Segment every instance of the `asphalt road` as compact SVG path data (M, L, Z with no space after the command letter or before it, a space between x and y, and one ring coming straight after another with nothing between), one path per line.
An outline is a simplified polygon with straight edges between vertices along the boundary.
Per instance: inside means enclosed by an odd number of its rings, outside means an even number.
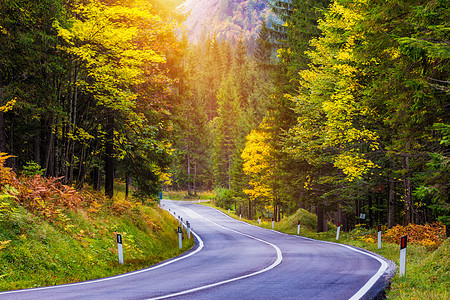
M170 201L162 201L163 207L191 224L197 240L196 247L192 250L179 257L142 270L108 278L65 285L6 292L0 293L0 299L170 299L334 299L371 299L385 286L392 271L387 261L371 253L345 245L318 241L264 229L235 220L218 211L211 208L186 202Z

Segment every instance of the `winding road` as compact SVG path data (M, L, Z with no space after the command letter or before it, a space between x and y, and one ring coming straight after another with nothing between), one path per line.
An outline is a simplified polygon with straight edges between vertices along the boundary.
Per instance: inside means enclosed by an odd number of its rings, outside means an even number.
M190 223L197 241L195 248L181 256L142 270L102 279L57 286L5 292L0 293L0 299L197 299L356 299L371 299L386 286L389 276L392 272L387 261L380 257L360 249L335 243L319 241L260 228L231 218L217 210L189 202L164 200L161 204L166 209Z

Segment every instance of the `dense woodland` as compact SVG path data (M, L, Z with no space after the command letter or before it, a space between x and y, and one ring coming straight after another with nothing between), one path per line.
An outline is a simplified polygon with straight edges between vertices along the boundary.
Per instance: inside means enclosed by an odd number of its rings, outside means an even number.
M449 61L448 2L444 1L270 1L269 5L280 22L262 22L254 51L249 51L245 37L235 44L220 39L220 35L210 37L203 43L188 48L180 102L184 103L179 114L179 139L174 143L176 163L172 166L173 186L193 194L200 189L215 188L217 204L235 208L251 219L260 215L279 217L302 206L316 213L319 218L318 231L325 230L326 220L341 221L348 230L360 222L371 226L380 223L389 225L440 221L448 223L449 205L448 139L449 129Z
M15 156L7 161L7 165L19 172L25 168L43 169L45 176L60 177L65 184L73 184L80 188L87 182L98 187L104 182L107 195L112 196L114 177L133 182L142 196L158 193L159 179L170 162L170 115L174 105L170 96L175 77L170 72L173 57L180 56L177 38L175 34L180 18L172 13L177 2L163 1L127 1L123 0L99 1L75 1L53 0L38 1L18 0L7 0L0 3L0 94L2 109L0 113L0 151Z
M13 155L6 163L17 172L42 169L45 176L60 177L63 182L81 188L86 184L104 185L106 194L112 196L114 179L125 181L141 199L155 197L161 188L184 190L191 196L202 190L215 190L217 203L226 208L233 207L249 218L273 216L277 220L302 206L318 215L318 231L326 230L326 221L342 222L347 230L359 223L389 225L440 221L449 224L449 118L449 1L327 0L272 0L267 3L276 18L262 19L256 39L245 33L230 40L219 28L194 45L178 28L186 17L175 10L180 1L132 0L48 0L36 2L29 0L5 0L0 3L0 151ZM261 1L245 1L256 10Z

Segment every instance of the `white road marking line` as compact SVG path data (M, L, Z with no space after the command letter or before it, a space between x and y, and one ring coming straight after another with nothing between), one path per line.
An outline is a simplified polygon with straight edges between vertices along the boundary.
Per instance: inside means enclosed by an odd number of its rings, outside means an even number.
M362 298L373 286L384 273L388 267L388 264L383 260L376 256L366 252L357 249L351 246L334 242L325 241L317 240L311 238L300 236L293 235L271 229L268 229L251 224L247 223L243 221L239 221L254 227L268 230L278 234L291 236L292 237L311 240L312 241L325 243L330 244L337 246L341 246L362 254L366 255L378 261L381 265L377 272L361 287L361 289L356 292L349 300L357 300ZM235 219L224 213L218 210L221 213L225 216L234 220Z
M359 291L352 296L349 300L356 300L362 298L378 280L384 273L388 267L388 264L383 260L369 253L364 252L347 245L341 245L352 250L366 255L380 262L381 264L380 268L378 269L377 273L374 274Z
M211 220L201 216L201 217L219 227L250 238L261 242L271 246L276 250L277 255L277 259L274 263L267 267L263 269L253 273L233 278L215 283L210 284L194 288L179 292L161 296L146 299L148 300L152 300L165 299L178 296L184 295L206 289L218 286L240 280L255 276L268 271L274 268L281 263L283 258L281 250L274 244L244 233L223 226L216 223Z
M119 279L151 271L168 265L179 261L194 255L201 251L204 246L204 242L195 232L191 231L199 242L198 248L191 252L185 255L180 256L163 263L161 263L155 266L144 269L123 274L105 278L86 281L75 283L65 284L53 286L34 288L18 290L2 292L0 292L0 295L3 295L17 293L22 293L38 291L61 288L71 287L98 283L113 280Z

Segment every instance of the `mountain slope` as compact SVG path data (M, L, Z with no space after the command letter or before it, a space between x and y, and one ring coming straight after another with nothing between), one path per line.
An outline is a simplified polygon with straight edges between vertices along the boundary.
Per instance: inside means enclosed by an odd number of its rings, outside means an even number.
M188 38L192 43L201 42L208 36L215 37L222 40L236 41L241 36L246 40L250 42L256 39L261 23L262 19L269 17L270 12L266 4L266 0L186 0L182 6L182 10L189 14L185 23Z

